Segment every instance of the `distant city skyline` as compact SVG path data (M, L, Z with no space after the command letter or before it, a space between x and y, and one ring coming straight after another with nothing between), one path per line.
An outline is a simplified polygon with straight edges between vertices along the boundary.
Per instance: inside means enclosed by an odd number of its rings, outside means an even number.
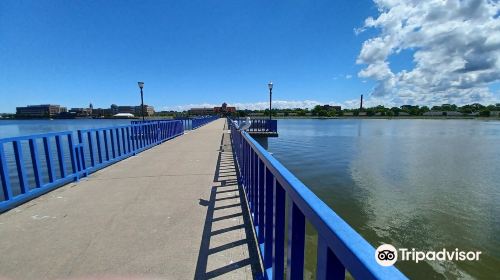
M144 94L145 102L158 110L185 109L202 105L217 106L224 102L242 109L263 109L268 106L267 81L274 81L273 104L276 108L313 107L319 104L340 105L345 108L357 108L359 94L365 94L365 105L399 106L405 104L429 104L454 103L459 105L471 103L494 104L500 101L500 3L485 1L431 0L414 3L410 1L315 1L272 3L265 1L238 3L224 0L214 3L203 1L146 3L133 1L77 2L59 1L0 1L0 62L0 112L12 114L19 105L55 103L74 108L91 102L98 108L114 103L138 104L140 100L137 81L145 81Z

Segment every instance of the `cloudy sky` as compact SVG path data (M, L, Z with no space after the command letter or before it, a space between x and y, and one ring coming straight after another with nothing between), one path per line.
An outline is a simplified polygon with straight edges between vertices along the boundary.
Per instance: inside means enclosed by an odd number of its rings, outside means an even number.
M137 0L109 1L28 1L2 0L0 7L0 112L14 112L16 107L28 104L53 103L71 107L83 107L92 102L95 107L107 107L111 104L132 105L139 103L137 80L145 81L145 101L157 109L180 109L218 105L224 102L243 108L255 109L266 108L268 100L267 81L272 80L275 85L273 92L274 106L279 108L310 107L325 103L353 107L359 106L359 95L365 94L366 105L438 104L449 103L463 104L475 102L492 103L500 102L500 1L458 0L398 0L238 1L141 1Z

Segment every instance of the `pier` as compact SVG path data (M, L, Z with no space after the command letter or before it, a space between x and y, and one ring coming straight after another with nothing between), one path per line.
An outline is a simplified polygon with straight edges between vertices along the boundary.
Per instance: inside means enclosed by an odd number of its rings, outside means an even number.
M309 221L318 232L317 279L342 279L346 272L359 279L405 279L396 268L379 266L374 259L375 249L367 242L253 139L247 132L239 130L238 123L227 119L206 118L194 130L184 131L182 121L163 121L139 123L123 127L80 131L76 141L70 133L3 139L0 148L0 170L4 199L0 204L4 213L0 215L0 276L12 279L122 278L129 279L281 279L302 279L304 271L305 220ZM14 146L16 169L7 168L6 146ZM19 190L13 192L12 173L19 177ZM34 181L28 178L26 164L34 169ZM57 151L46 153L47 148L53 141ZM31 161L26 162L23 151L31 155ZM39 154L39 145L46 151ZM69 145L69 150L59 147Z

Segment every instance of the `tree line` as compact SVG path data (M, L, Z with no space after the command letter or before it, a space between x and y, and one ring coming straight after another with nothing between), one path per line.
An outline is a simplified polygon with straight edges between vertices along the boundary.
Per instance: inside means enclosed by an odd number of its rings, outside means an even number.
M399 107L387 107L380 105L373 107L353 109L349 109L335 110L332 106L324 105L318 105L311 109L305 108L283 109L272 109L271 113L274 116L296 116L303 117L307 116L324 117L332 117L350 115L358 116L360 114L368 116L398 116L402 115L421 116L428 112L432 111L446 115L450 112L457 112L458 114L469 115L473 114L483 117L489 117L492 111L500 111L500 103L489 105L484 105L476 103L459 106L452 104L445 104L438 106L403 105ZM263 110L238 110L238 116L243 117L250 115L258 115L269 116L269 109Z

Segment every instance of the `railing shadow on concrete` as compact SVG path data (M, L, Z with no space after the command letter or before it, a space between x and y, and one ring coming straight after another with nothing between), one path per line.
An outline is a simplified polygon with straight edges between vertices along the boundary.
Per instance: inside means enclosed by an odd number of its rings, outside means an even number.
M218 159L214 176L214 186L212 186L209 201L201 199L199 204L207 207L207 211L195 274L195 279L210 279L221 276L226 277L231 277L230 273L245 267L250 267L253 278L261 278L263 272L261 267L256 243L247 206L242 187L238 184L237 175L234 163L234 156L231 149L229 139L229 135L225 134L222 139ZM247 246L249 255L245 258L208 271L210 261L217 258L216 254L226 252L240 246ZM244 229L245 237L222 241L216 239L225 234ZM223 223L223 226L215 229L215 224ZM217 247L210 246L218 241Z

